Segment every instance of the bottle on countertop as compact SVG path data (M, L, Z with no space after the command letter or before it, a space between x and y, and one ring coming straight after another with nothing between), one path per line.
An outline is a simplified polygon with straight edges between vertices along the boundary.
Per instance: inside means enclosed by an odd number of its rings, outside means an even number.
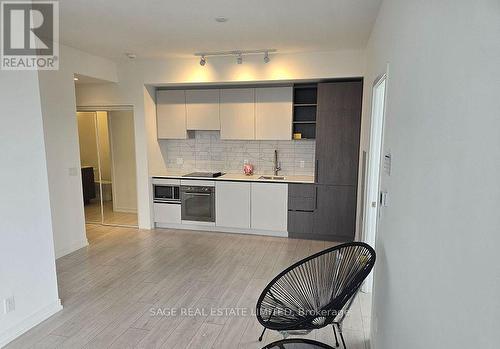
M244 174L248 176L253 175L253 165L251 164L246 160L245 159L243 168Z

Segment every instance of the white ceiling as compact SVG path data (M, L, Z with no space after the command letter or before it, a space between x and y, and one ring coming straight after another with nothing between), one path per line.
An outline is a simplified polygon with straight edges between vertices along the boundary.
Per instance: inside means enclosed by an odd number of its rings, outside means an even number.
M197 0L62 0L60 4L60 37L64 44L95 54L111 58L123 58L125 52L134 52L140 58L181 57L190 56L195 52L247 49L276 48L280 52L321 51L339 49L353 49L365 47L377 14L381 0ZM219 23L214 20L219 16L223 16L229 19L226 23Z

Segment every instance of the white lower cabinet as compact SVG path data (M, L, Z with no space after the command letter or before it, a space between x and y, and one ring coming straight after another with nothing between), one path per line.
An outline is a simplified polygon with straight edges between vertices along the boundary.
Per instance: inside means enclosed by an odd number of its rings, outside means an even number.
M250 213L251 187L250 183L244 182L224 182L220 181L216 183L216 226L232 228L244 228L249 229L251 225L250 222Z
M181 224L181 205L173 203L154 203L154 222L162 224L163 223L170 223Z
M251 228L257 230L282 231L282 232L287 231L288 197L288 184L282 183L251 183Z

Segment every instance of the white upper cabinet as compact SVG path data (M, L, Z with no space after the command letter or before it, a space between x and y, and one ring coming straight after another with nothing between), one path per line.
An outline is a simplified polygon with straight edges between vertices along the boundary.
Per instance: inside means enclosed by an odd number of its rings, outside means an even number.
M157 133L158 139L188 139L188 130L220 130L220 139L249 140L290 140L292 132L293 96L293 87L270 87L248 88L215 89L173 90L157 90Z
M221 139L251 140L255 139L255 88L239 88L237 89L224 89L220 90L220 111L221 133Z
M220 90L216 89L201 89L199 90L186 90L186 101L187 123L187 130L220 130L219 103L219 96Z
M293 89L290 85L289 87L276 87L256 88L255 95L255 139L260 140L290 140L292 137L292 119L293 107L292 103L293 97Z
M184 90L159 90L157 93L157 135L158 139L187 139L186 116L186 98Z

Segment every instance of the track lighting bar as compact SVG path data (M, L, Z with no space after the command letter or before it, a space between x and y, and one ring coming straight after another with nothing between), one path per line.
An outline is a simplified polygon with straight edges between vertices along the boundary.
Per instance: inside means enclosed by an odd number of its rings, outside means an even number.
M195 53L194 55L200 57L200 65L203 66L207 63L206 57L235 56L237 64L243 64L243 56L245 55L264 54L264 63L268 63L270 60L269 53L273 53L277 51L276 49L260 49L256 50L241 50L223 51L203 52Z

